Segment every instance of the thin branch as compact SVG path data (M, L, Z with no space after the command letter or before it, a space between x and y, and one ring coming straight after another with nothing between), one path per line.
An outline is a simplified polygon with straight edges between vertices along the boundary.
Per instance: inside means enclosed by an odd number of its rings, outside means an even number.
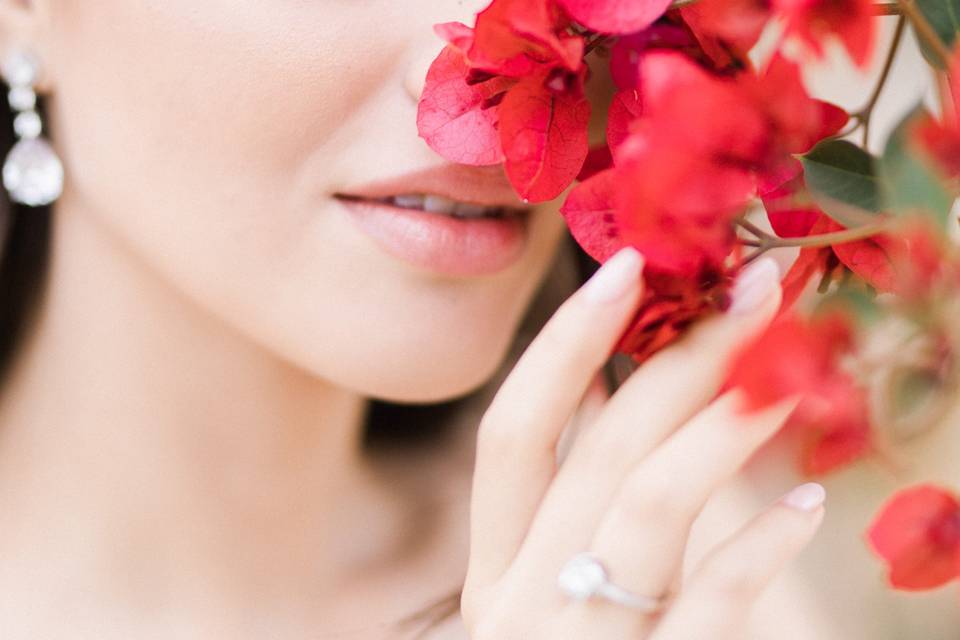
M758 241L744 242L747 246L756 246L756 250L751 253L743 260L743 264L747 264L755 260L771 249L788 247L807 248L815 248L831 246L865 239L884 232L890 232L894 225L893 219L888 219L883 222L847 229L841 231L795 238L780 238L764 233L764 237ZM737 221L742 226L743 221Z
M880 16L885 16L902 15L900 8L896 2L890 2L888 3L878 3L874 5L874 14Z
M851 242L864 239L890 230L892 226L891 219L881 222L840 231L797 238L776 238L768 243L770 248L787 247L822 247Z
M614 40L615 36L603 34L598 34L584 46L583 56L588 54L597 47Z
M741 217L736 220L735 222L744 229L754 235L757 239L764 240L774 240L777 238L769 234L751 222L746 219Z
M858 111L859 122L863 125L863 146L866 147L868 143L871 119L874 109L885 86L897 54L905 30L906 18L902 15L898 18L894 36L891 44L882 70L874 90L865 106Z
M951 57L951 53L946 45L923 14L916 7L913 0L896 0L903 14L909 18L917 33L918 37L926 43L936 54L942 61L945 66L949 65Z

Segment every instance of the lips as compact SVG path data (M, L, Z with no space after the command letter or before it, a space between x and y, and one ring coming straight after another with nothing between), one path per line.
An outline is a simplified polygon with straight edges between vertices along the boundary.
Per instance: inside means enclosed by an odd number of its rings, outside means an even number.
M463 165L444 165L422 171L342 190L334 195L361 230L390 255L411 265L433 273L454 276L478 276L496 273L516 262L523 253L528 237L530 208L520 201L503 174L501 167L471 167Z
M403 209L416 210L432 213L447 215L459 219L496 218L524 215L525 211L515 208L506 207L499 205L485 205L460 201L434 194L410 193L378 198L366 198L361 196L339 195L342 200L365 201L387 205Z

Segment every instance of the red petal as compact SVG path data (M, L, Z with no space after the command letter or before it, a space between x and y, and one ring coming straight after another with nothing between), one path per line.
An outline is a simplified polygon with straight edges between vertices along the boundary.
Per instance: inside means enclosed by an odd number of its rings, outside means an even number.
M782 314L760 334L737 352L730 362L728 386L741 388L746 396L745 409L749 411L766 407L795 394L805 395L817 392L828 408L847 399L830 395L831 387L844 383L836 371L837 359L849 346L851 328L849 318L844 312L835 312L810 320L802 319L792 313Z
M803 292L811 279L826 270L827 261L833 254L829 248L804 248L799 252L799 256L786 273L781 283L782 291L781 311L790 309Z
M617 170L608 169L593 176L575 187L569 194L560 210L573 237L587 254L599 262L604 262L613 254L625 245L617 229L613 211L612 197L614 189L618 182Z
M764 176L769 182L775 183L788 178L778 186L769 190L761 187L762 201L772 228L780 238L804 237L811 233L814 226L823 216L819 208L806 194L805 184L800 163L791 157L791 162L785 165L775 180L770 176Z
M856 385L850 376L839 373L822 381L818 394L801 403L791 419L791 427L800 426L805 432L802 471L809 475L824 475L856 461L872 450L872 434L866 390Z
M590 113L590 102L576 92L555 92L548 90L537 76L518 84L509 91L500 106L500 128L501 142L506 162L505 167L508 177L520 196L530 202L550 200L558 196L573 182L583 165L589 149L587 131Z
M472 28L462 23L455 21L435 24L433 27L434 32L444 40L465 52L471 46L474 37L474 33Z
M833 245L834 252L842 263L876 289L882 292L891 292L895 290L897 282L896 274L893 263L886 249L882 247L879 239L868 238L863 240Z
M673 0L557 0L558 4L567 11L570 16L580 24L594 31L615 34L625 34L641 30L649 26L666 12Z
M501 74L519 78L530 74L539 63L551 62L573 71L579 70L583 65L583 38L565 33L566 18L551 0L493 0L486 9L477 14L474 44L467 53L472 65Z
M808 45L816 56L823 56L823 38L831 35L839 37L853 60L862 68L869 64L876 38L877 19L873 11L873 0L773 0L773 5L786 19L786 33L795 35Z
M608 114L606 137L612 155L616 157L621 146L629 135L631 123L641 115L642 108L639 90L633 89L625 89L616 93L613 97Z
M584 181L602 171L612 167L612 156L609 147L604 143L591 146L585 161L575 180Z
M498 108L482 108L484 101L509 87L514 82L503 78L496 78L477 84L469 85L464 81L469 68L462 52L452 45L447 45L433 62L427 74L423 93L418 107L417 122L419 134L431 148L445 158L454 162L471 165L491 165L500 163L504 160L497 126Z
M960 502L952 493L932 485L920 485L898 492L886 503L868 528L867 538L874 551L888 563L890 584L894 587L909 590L933 589L942 585L959 576L958 559L960 555Z
M703 40L704 35L715 36L744 54L748 52L756 43L770 18L769 2L765 0L700 0L699 2L680 8L684 19Z

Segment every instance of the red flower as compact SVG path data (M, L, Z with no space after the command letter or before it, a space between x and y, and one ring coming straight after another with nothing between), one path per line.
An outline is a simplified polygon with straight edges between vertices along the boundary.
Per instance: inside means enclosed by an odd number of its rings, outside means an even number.
M838 106L810 97L805 88L799 67L777 53L771 59L765 69L759 74L745 73L740 76L740 84L768 118L777 150L785 154L800 154L810 150L817 142L840 131L849 119L848 114Z
M957 114L960 109L960 44L955 49L950 66L950 93L953 103L952 108L948 104L941 122L929 117L917 124L913 132L915 139L937 163L947 177L960 177L960 119Z
M767 181L775 187L763 183L760 188L760 195L769 221L774 232L781 238L789 238L804 237L813 233L814 224L823 217L821 210L809 196L806 189L801 165L798 161L791 164L784 163L782 172Z
M794 35L810 47L817 56L823 56L822 40L826 37L832 35L839 37L852 59L862 68L868 65L875 46L876 34L876 20L873 9L873 0L772 0L773 8L783 16L786 22L785 35Z
M639 116L627 125L629 132L621 142L615 138L611 147L622 183L613 200L619 231L625 242L637 247L646 256L648 266L681 275L697 276L705 271L718 271L736 243L732 222L756 191L756 178L752 168L765 149L768 132L763 118L733 82L710 74L681 53L652 51L643 56L640 66L643 83L638 92L643 105Z
M731 361L727 387L741 389L745 396L744 411L752 411L764 408L793 396L800 396L800 401L785 427L799 432L801 447L801 469L808 475L821 475L858 459L873 449L866 390L840 367L841 360L853 347L852 321L845 311L833 310L810 319L803 319L792 313L781 314L764 332L736 354Z
M450 43L431 64L418 110L418 132L431 148L450 161L475 165L505 163L505 171L518 194L527 201L544 201L558 196L577 176L588 154L587 127L591 108L582 91L587 69L583 62L583 37L569 32L570 21L551 0L495 0L478 16L474 29L459 23L438 24L434 29Z
M584 42L582 37L567 32L569 21L553 0L493 0L487 8L477 14L472 45L466 52L472 67L500 75L515 77L526 77L541 65L562 67L570 71L578 71L583 65Z
M615 346L614 350L629 355L637 362L641 362L678 338L687 327L701 318L716 311L726 309L729 303L730 274L723 270L706 271L695 277L675 275L649 266L644 272L645 285L644 297L628 327ZM604 262L626 244L615 210L614 195L622 179L620 172L615 169L605 169L577 186L571 193L561 209L572 235L585 251L599 262Z
M544 201L556 197L576 178L586 158L588 151L587 127L590 115L590 105L579 88L571 90L561 87L554 89L546 78L535 76L524 80L508 91L500 106L500 133L507 175L520 197L530 201Z
M644 300L632 320L629 328L619 340L615 347L616 351L628 354L636 363L642 363L651 356L680 337L687 328L700 319L715 312L725 310L730 304L729 292L732 282L731 274L727 272L705 272L698 278L684 277L645 268L645 283Z
M572 18L582 25L594 31L613 34L623 34L639 31L649 26L667 10L673 0L557 0L558 4L564 8Z
M608 112L606 136L607 143L613 156L616 157L623 144L629 137L632 124L642 115L642 104L641 95L638 89L628 88L617 92L613 97Z
M644 30L618 37L612 47L610 55L610 75L619 89L635 89L641 84L638 67L642 53L652 49L666 49L684 52L695 56L698 43L689 30L681 23L664 19Z
M584 251L598 262L603 263L621 248L626 246L615 217L615 208L613 196L620 178L616 169L607 169L593 175L573 189L560 209L572 236Z
M960 576L960 502L952 493L932 485L920 485L898 492L886 503L868 528L867 538L872 548L888 564L888 580L893 587L906 590L920 590L937 588Z
M737 353L731 362L728 386L741 388L747 398L743 409L750 411L764 408L795 395L818 394L829 398L830 385L836 381L838 358L851 348L852 326L846 313L832 312L807 321L793 314L782 314L760 335Z
M802 472L811 476L824 475L849 464L861 458L874 449L867 391L849 376L837 372L829 379L830 385L822 385L815 395L808 396L797 406L784 428L800 431L800 467Z
M701 0L696 3L682 7L680 11L684 19L706 47L713 45L708 40L714 38L722 42L724 46L745 55L757 42L761 34L771 17L770 0Z
M938 165L947 177L960 177L960 127L936 121L932 118L928 118L917 125L915 132L916 138Z
M426 86L418 107L417 122L419 133L434 150L451 161L471 165L489 165L501 163L504 158L500 143L498 127L499 111L491 107L490 102L514 82L504 78L494 78L482 83L468 84L464 80L469 68L463 52L452 45L447 45L431 65L426 78Z

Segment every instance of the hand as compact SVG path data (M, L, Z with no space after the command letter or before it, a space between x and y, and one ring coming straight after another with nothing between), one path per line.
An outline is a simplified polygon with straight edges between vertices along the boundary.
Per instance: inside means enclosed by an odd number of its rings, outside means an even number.
M473 640L633 640L730 639L742 637L745 619L753 602L782 567L811 539L823 517L821 486L805 485L761 514L705 556L680 587L680 571L690 527L716 487L736 472L747 458L780 428L796 401L744 416L738 414L739 390L718 395L730 353L771 321L781 300L777 266L767 258L758 261L737 278L731 310L702 322L680 341L646 361L605 403L577 437L559 468L555 449L564 427L638 305L641 295L642 257L630 248L609 259L585 286L564 302L517 362L480 422L471 506L470 555L460 612ZM647 613L597 597L576 601L557 588L557 576L567 560L583 550L600 557L614 583L638 595L666 598L659 612Z

